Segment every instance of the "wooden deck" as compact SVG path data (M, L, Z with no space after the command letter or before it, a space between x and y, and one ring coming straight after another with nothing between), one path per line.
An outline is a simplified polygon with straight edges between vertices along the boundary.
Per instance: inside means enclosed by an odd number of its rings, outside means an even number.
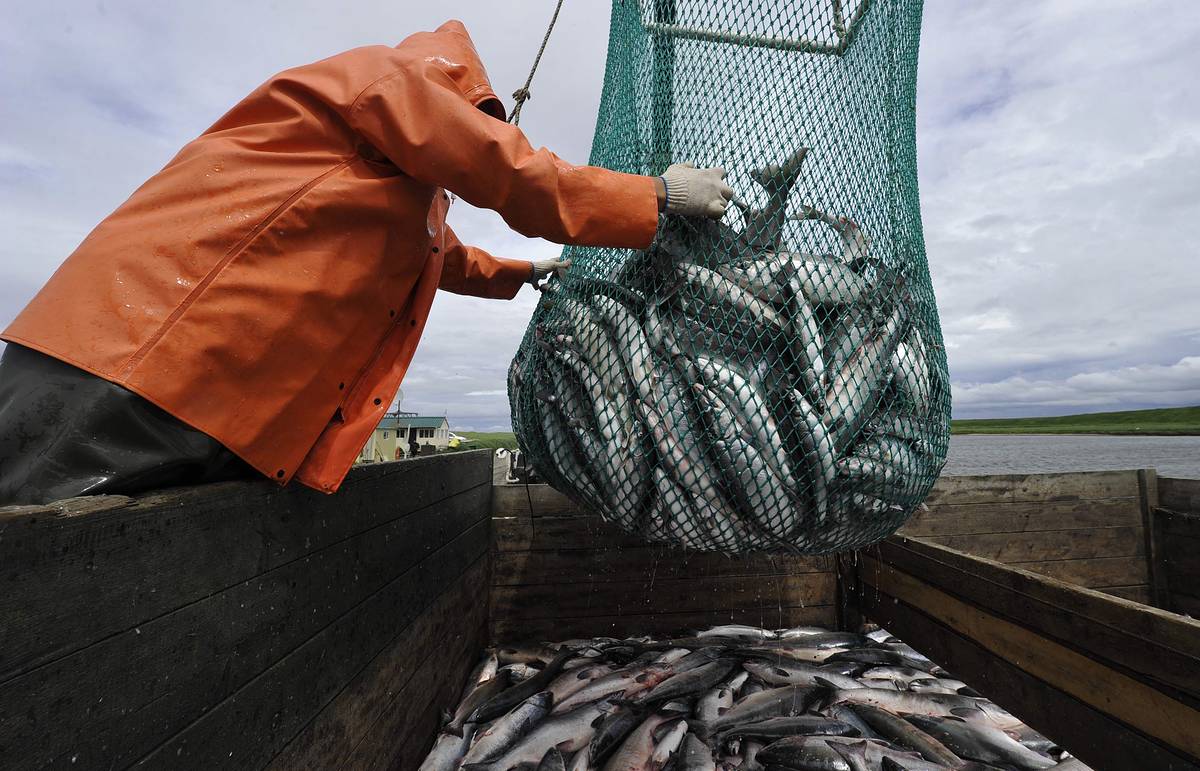
M91 497L49 506L0 510L0 573L7 583L0 611L0 767L341 768L415 768L429 747L442 710L457 701L463 680L489 641L558 640L577 635L664 634L730 620L778 628L795 624L854 625L864 618L877 620L1097 768L1200 768L1200 623L1163 609L1199 613L1200 482L1159 479L1150 472L944 478L901 534L865 552L833 558L758 555L730 558L649 546L580 510L548 486L493 486L491 456L485 450L357 468L336 497L263 483L229 483L131 499Z

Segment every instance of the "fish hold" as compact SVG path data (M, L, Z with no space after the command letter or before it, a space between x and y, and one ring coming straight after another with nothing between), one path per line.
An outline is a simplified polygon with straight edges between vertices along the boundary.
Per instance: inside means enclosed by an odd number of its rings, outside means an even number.
M976 722L988 722L990 718L981 705L985 703L978 699L954 695L936 694L920 694L907 691L898 691L868 688L846 690L841 688L831 698L832 703L867 704L895 713L922 715L933 717L951 717L965 715L977 715Z
M470 690L461 701L453 717L446 726L446 730L455 734L462 734L464 725L470 721L475 722L484 722L472 717L473 713L482 705L500 696L508 684L508 671L498 671L495 676L476 684ZM497 715L504 713L498 711Z
M607 664L597 664L573 669L569 669L561 674L548 685L546 689L553 695L553 703L557 704L579 691L598 678L610 674L614 671L614 666Z
M671 665L661 664L635 665L597 679L553 707L555 713L566 711L603 697L615 695L626 699L652 688L672 674Z
M905 718L931 736L935 738L959 756L980 762L1010 766L1029 771L1051 768L1057 765L1055 761L1026 747L998 728L979 723L969 723L956 717L940 718L917 715L910 715Z
M603 771L641 771L653 768L652 763L656 748L655 733L657 728L678 719L658 714L653 714L648 716L631 732L603 766Z
M670 723L658 730L655 734L656 745L651 757L650 770L655 771L664 768L681 745L683 738L688 733L688 725L686 720L679 718L674 723Z
M880 736L904 748L917 752L927 761L942 764L952 768L958 765L960 761L957 755L936 739L902 718L888 711L869 704L853 704L848 707L856 714Z
M816 735L859 736L859 730L853 726L829 717L809 715L798 715L789 717L775 717L760 721L734 726L723 730L716 735L717 742L721 742L731 738L774 739L797 735Z
M851 662L883 666L905 667L911 669L924 669L922 661L898 652L879 648L859 648L839 651L828 659L829 663L842 662Z
M536 771L566 771L566 763L562 753L556 747L551 747L545 754L537 767Z
M587 749L589 767L599 768L637 727L641 725L646 716L644 710L627 707L618 707L606 716L597 727Z
M485 763L462 765L463 771L506 771L522 764L538 765L550 747L556 748L561 752L573 752L587 746L605 715L614 709L614 704L607 699L588 704L566 713L549 716L514 746L495 759Z
M799 770L813 768L832 771L860 771L865 768L873 771L883 766L885 759L890 759L906 771L944 771L946 766L927 762L915 753L894 750L884 742L872 740L833 736L798 736L781 739L769 745L759 753L760 760L770 765L776 765ZM840 745L844 748L840 753L833 745ZM847 759L847 755L857 760L853 761ZM856 762L864 765L852 765Z
M715 761L712 752L705 743L692 733L687 733L683 738L680 748L680 754L677 769L681 771L716 771Z
M472 738L474 725L468 723L460 735L447 731L440 733L433 748L423 761L418 771L454 771L458 768L466 754Z
M735 638L745 638L758 640L773 639L779 637L774 632L757 627L737 624L727 624L714 626L704 630L695 632L695 636L699 638L710 637Z
M769 661L746 661L743 665L744 669L759 680L771 686L798 685L826 685L837 688L850 689L863 687L855 678L846 676L805 663L788 660Z
M517 705L534 695L544 690L561 671L566 661L574 657L574 652L565 650L556 655L540 673L499 693L491 699L479 706L471 715L471 720L480 724L501 716ZM541 759L540 754L535 761Z
M734 659L719 659L691 670L671 676L654 687L635 698L634 702L639 704L654 701L662 701L693 696L708 690L718 683L724 680L737 664Z
M463 761L464 765L478 763L492 759L510 748L548 713L551 705L552 697L549 692L543 691L532 696L493 723L490 727L478 734Z
M758 692L745 696L736 702L730 709L713 721L696 726L698 735L705 736L713 735L733 726L755 722L774 717L799 715L805 712L815 703L829 693L829 689L821 687L797 686L786 686Z

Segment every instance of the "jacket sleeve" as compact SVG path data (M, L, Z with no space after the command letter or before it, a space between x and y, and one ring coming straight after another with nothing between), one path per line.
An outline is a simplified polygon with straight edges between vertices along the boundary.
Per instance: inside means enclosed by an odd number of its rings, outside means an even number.
M414 62L374 82L355 99L347 113L352 127L404 172L428 185L448 189L475 206L496 210L513 229L529 237L539 237L563 244L643 249L651 243L657 229L658 209L653 179L589 166L572 166L544 148L534 150L518 128L487 115L464 98L448 75L430 63Z
M481 249L462 244L447 225L444 230L443 248L444 260L438 288L460 294L495 299L512 299L531 276L531 263L526 261L498 258Z

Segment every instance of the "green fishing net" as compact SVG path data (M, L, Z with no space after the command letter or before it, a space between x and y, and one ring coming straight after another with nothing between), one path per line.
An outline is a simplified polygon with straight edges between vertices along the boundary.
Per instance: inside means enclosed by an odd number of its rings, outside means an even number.
M720 222L664 215L654 244L646 252L571 247L569 274L547 286L508 373L513 422L522 449L542 476L577 502L647 540L728 553L770 551L817 554L863 547L896 531L922 501L942 469L948 444L950 396L944 349L923 245L915 157L915 83L921 11L920 0L614 0L606 76L590 163L626 172L656 175L678 160L725 168L738 199Z

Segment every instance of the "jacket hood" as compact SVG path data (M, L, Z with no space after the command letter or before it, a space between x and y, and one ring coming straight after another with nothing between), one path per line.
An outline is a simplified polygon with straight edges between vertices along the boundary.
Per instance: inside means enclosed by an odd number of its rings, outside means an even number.
M432 64L443 71L451 78L465 98L478 108L501 121L506 120L506 111L502 103L493 90L482 62L468 32L461 21L451 20L444 23L435 32L422 32L411 35L398 45L398 49Z

